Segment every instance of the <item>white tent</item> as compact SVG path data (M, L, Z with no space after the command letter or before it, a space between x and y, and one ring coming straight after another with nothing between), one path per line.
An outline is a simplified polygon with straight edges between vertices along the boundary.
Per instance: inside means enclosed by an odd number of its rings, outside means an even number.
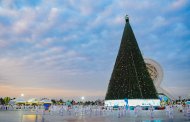
M35 103L37 103L35 104L39 103L39 100L35 98L32 98L28 100L27 103L32 103L30 104Z
M20 97L21 98L16 98L15 101L16 105L18 103L26 103L26 100L24 98Z
M48 99L44 99L39 102L43 103L52 103L52 101Z

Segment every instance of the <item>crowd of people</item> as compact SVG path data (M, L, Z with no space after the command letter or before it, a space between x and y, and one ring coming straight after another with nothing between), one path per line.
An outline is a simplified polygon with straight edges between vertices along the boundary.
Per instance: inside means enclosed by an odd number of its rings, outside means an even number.
M127 106L117 107L118 108L113 107L96 105L52 105L47 109L42 105L0 105L0 110L3 111L12 111L16 110L25 111L30 111L36 113L34 114L49 115L71 116L116 116L119 118L126 116L135 116L133 117L143 116L143 114L143 113L147 113L144 115L148 116L147 115L151 118L154 118L156 113L155 111L159 111L161 110L154 110L156 109L152 106L150 106L149 105L148 110L143 109L143 108L144 107L140 106L133 107L133 109L131 109L132 107ZM190 105L175 105L169 104L171 105L166 105L164 110L161 111L164 111L165 111L166 115L169 119L173 119L174 118L176 113L183 113L184 117L188 117L186 118L190 119Z

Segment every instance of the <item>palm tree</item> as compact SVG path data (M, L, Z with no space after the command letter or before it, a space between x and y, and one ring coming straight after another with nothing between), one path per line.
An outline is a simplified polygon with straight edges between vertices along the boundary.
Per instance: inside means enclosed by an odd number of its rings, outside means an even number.
M0 105L1 105L5 104L4 100L2 99L4 98L0 98Z
M4 103L7 105L11 99L10 97L5 97L4 99Z

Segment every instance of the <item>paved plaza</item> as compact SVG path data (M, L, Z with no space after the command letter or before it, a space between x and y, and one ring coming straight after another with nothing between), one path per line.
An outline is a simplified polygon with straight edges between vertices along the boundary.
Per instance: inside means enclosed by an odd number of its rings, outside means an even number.
M163 110L155 110L154 114L154 118L151 119L149 113L149 111L142 111L137 117L135 116L133 111L125 115L118 116L117 112L116 111L111 114L93 115L70 115L68 114L60 115L57 113L51 114L46 112L44 115L39 113L40 114L37 114L33 111L24 111L18 110L16 111L0 111L0 122L189 122L190 120L183 115L184 114L177 111L176 111L173 119L169 119L165 114L165 111Z

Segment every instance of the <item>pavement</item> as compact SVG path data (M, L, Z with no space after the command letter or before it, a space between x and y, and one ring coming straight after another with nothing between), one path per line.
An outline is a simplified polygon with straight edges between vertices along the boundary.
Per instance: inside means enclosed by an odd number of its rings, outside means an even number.
M143 111L137 116L135 116L133 110L132 112L125 115L119 115L119 117L117 112L116 112L100 114L91 114L93 115L87 114L88 115L81 114L77 115L68 113L64 113L61 115L58 113L53 113L45 112L45 114L39 113L36 114L34 111L24 111L18 110L14 111L0 111L0 122L190 122L190 118L185 117L183 114L184 113L178 112L179 111L174 112L174 118L172 119L168 118L166 115L164 110L162 110L154 111L154 117L150 119L150 115L149 111Z

